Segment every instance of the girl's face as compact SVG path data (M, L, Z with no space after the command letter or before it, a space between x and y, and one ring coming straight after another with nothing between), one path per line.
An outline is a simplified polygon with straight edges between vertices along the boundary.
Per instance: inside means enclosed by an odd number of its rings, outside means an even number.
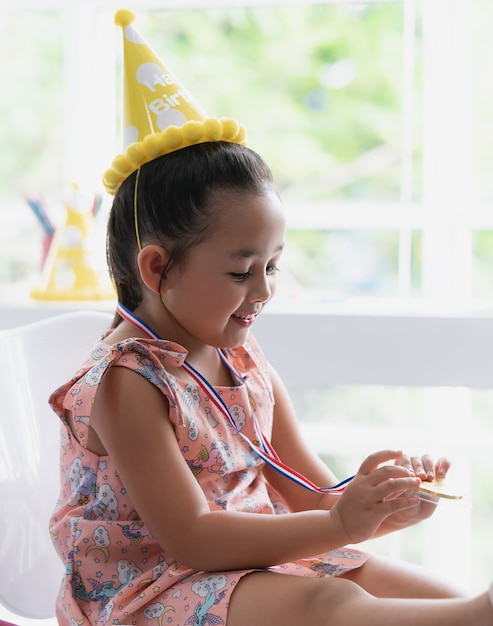
M172 267L164 283L164 296L172 315L179 324L178 336L173 338L190 350L205 345L223 348L233 348L243 344L255 319L274 293L279 261L284 243L285 223L280 201L275 192L269 189L263 195L249 194L221 193L214 202L216 212L214 232L207 240L190 249L183 267Z

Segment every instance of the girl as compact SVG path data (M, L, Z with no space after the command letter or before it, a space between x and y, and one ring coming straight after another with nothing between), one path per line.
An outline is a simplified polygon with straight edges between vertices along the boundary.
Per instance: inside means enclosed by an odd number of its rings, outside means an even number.
M113 326L75 377L52 395L50 402L64 424L61 498L51 520L51 533L67 570L56 607L59 624L147 624L255 626L347 626L401 624L434 626L493 625L493 606L488 594L465 600L440 581L431 580L422 572L344 547L418 523L433 513L434 505L417 497L420 482L447 475L448 461L404 456L400 451L384 450L369 456L340 494L305 488L284 475L291 468L317 485L336 486L333 473L303 443L286 390L249 332L255 320L273 294L284 241L285 222L270 170L256 153L237 144L220 141L189 146L153 160L126 178L116 195L108 224L107 254L119 301Z

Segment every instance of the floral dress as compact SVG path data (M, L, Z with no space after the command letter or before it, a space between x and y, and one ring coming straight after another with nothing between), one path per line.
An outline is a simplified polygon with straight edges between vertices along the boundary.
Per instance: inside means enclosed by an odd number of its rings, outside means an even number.
M52 394L50 404L62 421L60 497L50 522L50 530L54 544L66 568L57 603L57 617L60 624L82 625L131 624L150 626L201 626L225 624L230 597L240 578L253 570L214 572L196 571L177 561L166 547L158 545L135 509L109 456L98 456L86 447L93 400L105 372L112 366L127 367L144 377L165 395L169 405L169 414L182 454L207 498L212 510L231 510L270 515L286 513L286 507L280 496L264 478L261 459L237 432L241 432L257 445L252 415L254 413L265 437L269 440L272 432L273 398L266 362L253 337L241 348L225 351L224 355L235 377L235 386L216 388L234 418L238 431L231 427L202 387L181 380L167 373L166 366L178 367L183 364L187 352L178 344L158 339L130 339L110 346L106 343L103 337L76 376ZM337 575L363 565L367 557L358 551L343 549L269 569L290 575L320 577ZM64 410L72 410L77 438L73 436L64 419ZM252 608L252 624L256 618Z

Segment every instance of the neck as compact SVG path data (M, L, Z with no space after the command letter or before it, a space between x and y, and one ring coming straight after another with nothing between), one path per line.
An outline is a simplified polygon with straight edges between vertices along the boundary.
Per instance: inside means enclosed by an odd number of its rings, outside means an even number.
M213 385L220 386L230 386L234 382L229 369L224 363L220 356L217 348L209 345L196 342L191 342L189 337L186 342L180 341L180 334L175 327L169 337L167 330L162 324L162 311L159 320L161 328L154 324L152 315L146 315L139 307L132 313L120 304L118 304L118 312L123 319L141 332L146 337L173 341L183 346L187 351L187 362L203 376ZM158 319L154 320L157 324Z
M230 386L234 383L230 369L226 366L217 349L210 346L204 346L204 350L192 352L192 354L188 353L187 362L214 386Z

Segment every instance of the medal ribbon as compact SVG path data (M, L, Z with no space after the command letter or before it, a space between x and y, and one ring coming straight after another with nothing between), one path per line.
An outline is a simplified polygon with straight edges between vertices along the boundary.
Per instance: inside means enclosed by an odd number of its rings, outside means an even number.
M310 480L295 470L283 463L270 443L263 434L252 410L252 415L255 432L259 442L259 446L257 446L239 430L228 408L220 395L204 376L185 360L182 366L221 412L235 431L264 462L278 472L308 490L323 494L327 493L337 495L343 492L346 484L351 481L353 477L348 478L332 487L319 487ZM120 303L117 303L117 313L125 320L140 330L151 339L162 340L149 326ZM232 370L239 379L240 378L226 360L221 351L217 350L220 357L230 370Z

